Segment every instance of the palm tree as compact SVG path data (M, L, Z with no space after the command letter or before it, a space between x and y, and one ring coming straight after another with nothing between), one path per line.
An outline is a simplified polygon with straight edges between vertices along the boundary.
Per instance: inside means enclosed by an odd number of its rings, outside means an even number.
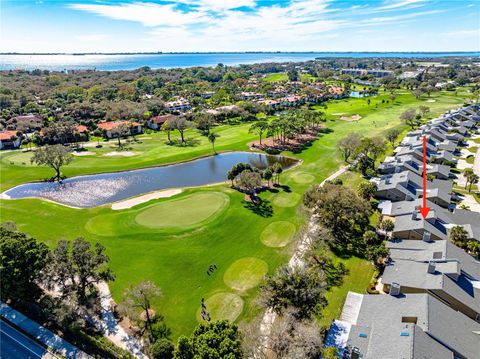
M385 240L387 239L388 233L393 231L395 227L395 225L393 221L388 219L384 219L380 224L380 226L379 226L381 230L385 231Z
M473 174L469 176L469 181L470 183L469 188L469 192L471 192L472 185L478 183L480 178L478 175L474 174Z
M277 185L279 185L279 181L280 173L284 172L283 171L283 169L281 165L277 162L272 166L272 170L275 175L276 175L276 179Z
M259 145L262 145L262 137L264 132L267 131L267 130L269 126L268 122L263 120L259 120L261 121L256 122L250 126L249 131L249 133L257 133L259 136Z
M466 168L463 173L464 176L466 180L465 186L465 190L466 189L470 181L472 175L474 175L473 169L471 168Z
M465 227L459 226L458 225L451 228L449 235L449 237L453 244L458 245L456 246L462 247L467 243L468 239L468 232L463 228Z
M215 155L216 154L217 154L215 150L215 142L218 137L220 137L221 136L215 133L211 132L208 135L208 139L211 144L212 142L212 147Z

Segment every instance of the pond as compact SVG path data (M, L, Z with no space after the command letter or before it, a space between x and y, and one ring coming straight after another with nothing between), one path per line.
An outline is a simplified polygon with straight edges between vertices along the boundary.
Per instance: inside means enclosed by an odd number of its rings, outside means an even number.
M370 94L357 91L351 91L349 95L351 97L358 98L369 97L370 95Z
M154 191L175 188L202 186L225 181L227 172L238 162L248 163L255 167L262 169L277 162L285 169L293 166L298 161L292 158L245 152L230 152L187 162L171 165L144 169L91 175L79 176L66 179L60 183L56 182L45 182L29 183L17 186L4 192L4 197L15 199L24 198L43 198L74 207L89 208L111 203Z

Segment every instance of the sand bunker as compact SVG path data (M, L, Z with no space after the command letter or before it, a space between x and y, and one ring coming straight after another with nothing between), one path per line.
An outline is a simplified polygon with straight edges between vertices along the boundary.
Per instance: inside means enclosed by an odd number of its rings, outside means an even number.
M154 199L165 198L171 197L182 192L182 189L173 189L169 190L165 190L157 191L140 196L122 201L117 202L112 204L111 207L114 210L118 210L127 209L142 203L144 203Z
M360 120L362 117L359 115L357 114L350 117L344 116L342 116L341 119L342 120L349 122L352 122Z
M430 103L436 102L436 100L432 99L424 101Z
M109 156L107 157L114 156L119 156L130 157L136 155L134 152L128 151L117 151L113 152L110 152L105 154L104 156Z
M95 153L94 152L86 151L82 151L80 152L73 152L73 155L76 156L86 156L95 155Z
M344 112L340 112L338 113L334 113L331 115L340 116L345 115L345 113Z

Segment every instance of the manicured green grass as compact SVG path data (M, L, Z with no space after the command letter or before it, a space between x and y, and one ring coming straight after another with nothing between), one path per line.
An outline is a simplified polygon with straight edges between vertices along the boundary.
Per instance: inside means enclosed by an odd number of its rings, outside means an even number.
M233 263L226 271L224 275L224 281L226 285L233 289L240 291L244 291L256 287L262 280L268 271L268 265L265 261L252 257L240 259Z
M55 245L60 239L73 239L80 236L105 245L111 261L110 266L116 274L116 281L110 284L114 299L120 302L122 293L127 286L148 279L157 284L163 292L163 297L154 303L155 309L165 316L167 325L172 329L172 338L191 333L199 318L201 298L205 298L212 318L227 317L249 320L260 312L254 301L258 287L237 291L224 282L225 273L240 259L254 257L268 264L268 273L272 274L278 266L287 262L292 249L291 244L280 247L269 247L262 242L262 233L274 222L291 222L298 231L306 223L306 217L301 208L301 195L314 183L319 183L343 164L337 146L338 140L353 131L370 136L380 135L389 129L396 127L405 128L398 119L399 115L408 108L426 104L431 108L432 116L461 104L463 100L450 94L438 93L431 96L437 102L425 103L426 98L418 101L410 94L399 95L395 103L381 104L381 96L373 98L369 107L364 99L352 99L329 102L327 110L320 106L316 108L327 113L328 120L319 139L301 153L286 153L303 161L301 165L282 173L279 191L266 191L260 195L266 205L265 211L256 213L247 207L243 194L229 188L229 183L198 189L189 189L170 199L159 199L120 211L113 211L107 206L88 209L74 209L35 199L1 200L1 221L14 220L19 228L51 246ZM186 160L212 154L211 146L205 138L190 130L187 136L198 141L198 146L178 147L166 145L166 134L158 133L145 135L126 149L138 154L132 157L105 157L106 153L116 151L116 142L103 143L103 148L88 147L94 156L78 157L63 171L67 176L145 167ZM138 214L163 203L179 201L192 195L206 192L221 193L229 198L229 203L221 212L187 228L164 227L151 229L134 221ZM326 317L333 318L339 311L348 290L363 291L368 284L373 270L369 262L356 258L342 259L350 270L342 287L331 291L328 297L330 303L326 310ZM50 177L53 173L49 168L23 165L18 152L0 153L2 170L0 174L2 190L24 182ZM257 138L248 132L249 124L234 126L219 126L213 130L221 135L216 144L218 151L248 150L247 143ZM354 123L338 120L338 112L361 115L362 119ZM176 211L173 221L190 220L191 212L188 206L181 212ZM217 268L210 276L206 272L213 263ZM170 207L159 206L157 214L168 215L162 209ZM151 214L151 222L164 220ZM277 229L270 231L277 236L284 233Z
M286 73L271 73L273 74L269 74L264 77L264 80L268 82L284 82L288 81L288 77Z
M305 184L312 183L315 179L316 178L312 175L308 173L304 172L297 172L293 174L292 174L291 178L297 183L301 184Z
M477 153L478 147L476 146L471 146L467 148L469 149L468 150L473 153Z
M345 260L344 259L336 258L336 262L343 262L345 265L349 272L344 278L342 286L337 287L333 287L327 292L326 297L328 304L326 308L324 308L320 322L322 326L328 327L334 318L339 318L341 312L347 295L349 291L361 293L365 293L368 285L372 278L375 271L373 266L370 262L354 257Z
M233 322L236 320L243 310L244 302L240 296L236 294L231 293L221 292L222 293L217 293L210 297L205 300L205 304L206 310L209 314L211 320L229 320ZM207 321L201 317L201 306L197 311L197 319L199 322L203 322Z
M278 206L281 207L295 207L299 202L302 196L298 193L283 193L277 196L276 196L273 203Z
M312 82L314 82L316 80L315 76L310 75L310 74L309 74L304 73L300 74L300 81L307 83Z
M292 242L294 238L296 230L295 226L293 223L286 221L271 222L262 232L260 238L262 242L267 246L272 247L283 247Z
M134 220L140 225L151 228L188 228L201 223L217 214L229 204L229 197L221 192L198 192L190 196L177 200L162 202L149 207L137 214ZM184 215L186 211L188 211L188 215Z

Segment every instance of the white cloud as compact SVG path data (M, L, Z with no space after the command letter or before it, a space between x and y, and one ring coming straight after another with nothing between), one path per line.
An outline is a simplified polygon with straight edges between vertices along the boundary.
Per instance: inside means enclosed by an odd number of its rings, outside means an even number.
M428 0L402 0L385 2L378 7L354 6L343 9L335 6L334 0L293 0L281 6L277 3L269 6L259 6L255 0L180 0L175 3L163 3L141 2L109 4L102 3L92 4L71 4L70 8L117 20L137 22L149 28L143 42L163 51L223 51L250 50L274 51L280 48L300 51L318 49L319 41L338 37L338 33L344 30L383 26L387 24L399 24L418 17L440 13L442 10L435 10L394 14L408 7L424 5ZM251 11L237 11L238 7L248 7ZM379 13L374 17L365 17L365 12L372 14ZM382 16L379 12L388 12L390 16Z
M458 30L446 32L442 34L444 36L450 38L457 38L455 39L462 38L469 38L476 37L474 38L480 39L480 29L474 29L470 30Z
M202 21L207 17L206 13L198 11L184 12L177 10L175 4L160 4L141 2L113 5L93 4L73 4L69 6L73 9L81 10L117 20L123 20L139 22L148 27L163 26L180 26Z
M386 1L383 6L376 8L377 11L381 11L395 9L400 9L408 7L411 7L411 5L419 5L420 3L424 3L428 0L403 0L401 1Z

